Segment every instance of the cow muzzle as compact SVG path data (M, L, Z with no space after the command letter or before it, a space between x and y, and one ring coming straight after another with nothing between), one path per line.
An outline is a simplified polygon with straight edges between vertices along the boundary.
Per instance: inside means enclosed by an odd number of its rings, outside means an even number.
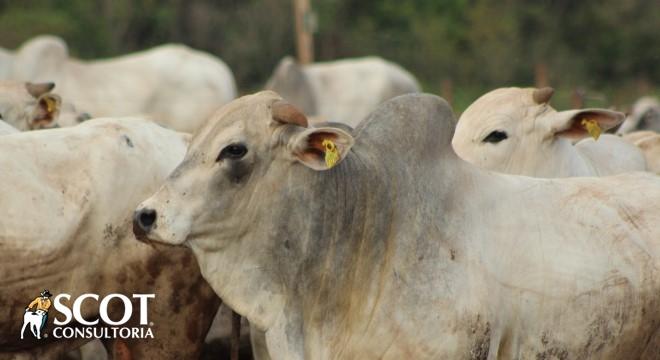
M147 242L147 237L150 231L155 227L157 218L157 214L156 210L148 208L142 208L134 212L133 221L133 232L138 240L143 242Z

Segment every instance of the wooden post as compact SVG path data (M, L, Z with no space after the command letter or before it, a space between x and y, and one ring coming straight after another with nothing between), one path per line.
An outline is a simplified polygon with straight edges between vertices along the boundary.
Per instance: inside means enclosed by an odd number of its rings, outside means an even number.
M540 88L547 87L548 85L548 71L547 66L545 63L541 62L542 63L536 63L534 71L535 71L535 86L536 88Z
M448 103L453 104L453 83L451 79L443 79L441 83L441 95Z
M651 84L649 80L645 77L638 77L636 81L637 92L637 96L640 97L648 94L651 90Z
M575 88L572 93L571 98L571 107L574 109L580 109L584 107L585 103L586 91L580 88Z
M296 36L297 54L298 62L301 64L308 64L314 62L313 43L313 39L310 21L311 17L311 9L309 0L293 0Z

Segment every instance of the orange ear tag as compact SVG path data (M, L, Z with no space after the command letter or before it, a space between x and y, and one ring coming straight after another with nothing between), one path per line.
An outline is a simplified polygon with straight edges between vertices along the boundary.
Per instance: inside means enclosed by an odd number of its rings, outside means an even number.
M339 159L339 154L335 144L331 140L325 139L327 140L323 140L322 145L324 147L325 151L325 161L328 168L331 168L335 166Z
M598 140L598 139L602 132L602 130L596 120L586 119L582 119L581 121L581 125L586 129L589 134L594 140Z

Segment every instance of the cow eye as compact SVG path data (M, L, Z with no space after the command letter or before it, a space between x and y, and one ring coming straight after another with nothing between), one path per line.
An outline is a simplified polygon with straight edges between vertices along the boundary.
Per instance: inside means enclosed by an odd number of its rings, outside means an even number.
M239 159L245 156L248 151L247 147L244 144L238 143L234 144L231 144L222 149L216 160L216 162L227 158L230 159Z
M0 120L4 119L3 118L2 114L0 114Z
M498 143L508 138L508 136L506 132L502 131L494 130L496 131L493 131L485 137L482 141L483 142L494 143Z

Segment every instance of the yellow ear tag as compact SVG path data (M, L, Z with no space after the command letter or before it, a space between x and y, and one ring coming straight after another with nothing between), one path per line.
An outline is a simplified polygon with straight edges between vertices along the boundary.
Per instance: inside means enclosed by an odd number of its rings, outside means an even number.
M48 113L50 113L54 112L55 108L55 104L56 104L55 100L52 99L48 97L45 97L44 99L46 103L46 108Z
M330 140L325 139L327 140L323 140L322 145L324 147L325 151L325 161L328 168L331 168L336 165L336 164L339 159L339 154L335 144Z
M581 121L581 125L586 129L589 134L594 140L598 140L599 136L601 135L602 131L597 121L596 120L586 119L582 119Z

